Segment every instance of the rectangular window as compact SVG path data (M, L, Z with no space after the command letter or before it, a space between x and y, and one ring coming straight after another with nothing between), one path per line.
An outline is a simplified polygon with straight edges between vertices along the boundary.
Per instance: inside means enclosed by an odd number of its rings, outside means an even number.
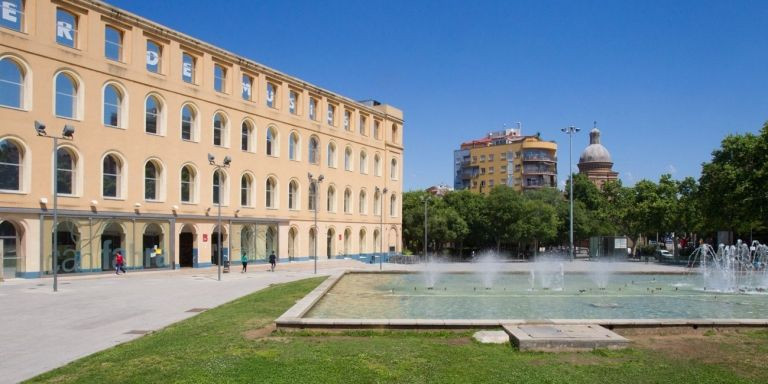
M151 40L147 40L146 61L146 69L150 72L157 73L161 73L162 55L162 49L161 45Z
M122 45L123 37L123 32L116 28L109 26L105 26L105 57L111 60L118 61L122 61L123 55L122 56L123 43Z
M316 115L317 101L315 98L311 97L310 96L309 103L308 115L311 120L316 120Z
M488 161L490 162L494 161L494 154L489 154L488 157Z
M377 139L379 139L380 131L380 123L378 120L374 120L373 131L373 137Z
M489 187L492 187L490 188L494 187L494 180L489 180Z
M276 104L277 90L276 86L272 83L268 82L267 84L266 105L271 108L276 108Z
M193 84L195 83L196 61L195 57L187 53L182 53L182 80L188 83Z
M367 134L366 129L366 117L361 115L359 119L359 130L360 134L365 136Z
M58 8L56 16L56 42L61 45L73 48L77 48L77 39L78 35L77 32L78 24L77 26L78 19L76 15L68 11Z
M494 172L494 167L489 167L488 172L489 174L493 174Z
M506 160L506 152L502 152L501 154L500 152L500 159L502 160Z
M327 119L327 124L331 126L335 126L335 107L334 105L328 104Z
M348 131L352 128L350 128L351 112L347 110L345 110L344 113L344 123L343 121L344 129Z
M485 162L485 158L486 159L485 155L480 155L480 162Z
M218 92L225 93L226 89L226 68L220 65L216 64L214 66L214 90Z
M241 95L244 100L251 100L252 96L252 91L253 80L254 80L252 76L245 74L243 74L242 79L242 95Z
M297 114L298 93L294 91L290 91L289 94L289 112L292 114Z
M13 30L23 32L24 28L24 0L1 0L2 7L0 21L0 26Z

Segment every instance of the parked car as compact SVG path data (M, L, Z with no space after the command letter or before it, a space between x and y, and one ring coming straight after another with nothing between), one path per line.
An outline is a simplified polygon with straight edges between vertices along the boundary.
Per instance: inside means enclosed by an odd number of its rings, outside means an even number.
M673 259L674 257L674 255L670 252L666 250L658 250L656 253L657 258L662 259Z

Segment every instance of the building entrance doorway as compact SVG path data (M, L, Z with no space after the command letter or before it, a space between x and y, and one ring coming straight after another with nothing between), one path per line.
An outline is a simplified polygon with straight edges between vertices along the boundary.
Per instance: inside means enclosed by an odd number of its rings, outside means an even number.
M179 262L181 267L194 267L194 239L195 235L191 232L181 232L179 235Z

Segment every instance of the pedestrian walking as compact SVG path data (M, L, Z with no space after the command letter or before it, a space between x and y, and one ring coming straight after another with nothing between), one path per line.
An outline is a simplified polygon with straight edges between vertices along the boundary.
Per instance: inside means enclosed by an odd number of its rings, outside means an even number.
M124 260L123 256L119 250L116 252L115 263L115 268L116 274L120 275L119 274L120 270L121 271L125 274L126 272L124 266Z
M246 273L247 271L247 265L248 261L247 254L245 253L243 253L241 257L242 267L241 273Z
M274 272L276 265L276 257L274 251L272 251L269 257L269 261L271 265L271 271Z

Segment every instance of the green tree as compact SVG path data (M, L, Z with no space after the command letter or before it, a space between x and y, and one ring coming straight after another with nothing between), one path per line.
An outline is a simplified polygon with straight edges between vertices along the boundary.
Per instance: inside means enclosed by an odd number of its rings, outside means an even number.
M494 241L496 246L497 252L500 252L502 244L508 244L516 240L515 234L517 230L518 219L521 215L522 209L522 194L507 186L498 186L493 188L487 198L486 210L485 214L491 224L488 229L488 233Z
M452 207L464 221L468 228L468 233L463 239L459 241L459 251L460 255L465 246L472 248L481 248L487 246L491 240L488 233L490 225L489 218L486 214L487 212L486 206L487 202L485 195L472 192L468 190L461 190L448 193L443 197L448 206Z

